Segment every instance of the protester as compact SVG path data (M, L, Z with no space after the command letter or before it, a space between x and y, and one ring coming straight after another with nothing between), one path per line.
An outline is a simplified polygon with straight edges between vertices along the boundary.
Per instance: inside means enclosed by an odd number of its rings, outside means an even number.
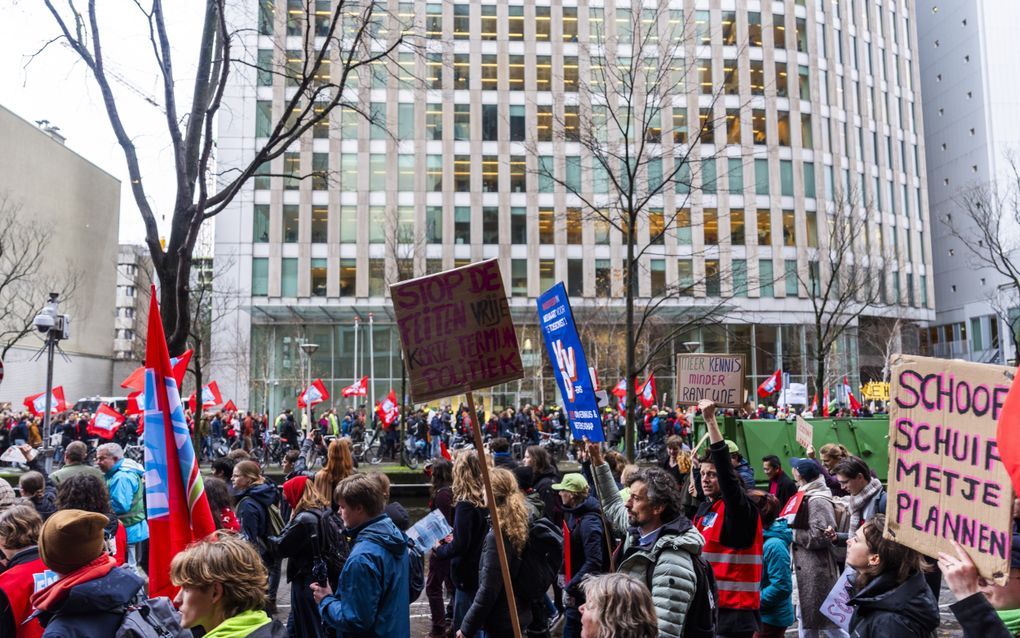
M826 531L827 537L837 545L844 546L862 524L877 515L885 512L887 495L880 481L871 475L870 469L864 461L856 457L849 456L839 462L834 468L834 474L841 488L849 494L848 507L850 511L849 528L847 532L840 532L834 529Z
M827 485L834 496L841 497L848 495L846 491L839 483L835 475L835 467L844 459L850 457L849 450L841 444L835 443L829 443L822 446L819 450L820 461L823 467L823 475ZM813 459L816 458L814 447L807 447L806 456Z
M55 498L56 492L54 485L46 480L45 476L37 471L27 471L19 477L19 490L21 494L22 501L33 506L44 521L56 510Z
M228 485L224 480L214 477L208 477L203 481L206 495L217 528L235 532L240 532L240 525L233 507L233 501L229 491Z
M115 558L118 566L124 565L127 558L127 542L126 529L113 511L105 483L102 479L86 473L78 473L64 479L57 491L56 505L59 510L74 509L98 513L108 517L108 522L104 529L104 538L107 552Z
M263 609L266 604L267 574L261 558L251 544L230 532L219 530L208 538L194 543L173 558L170 567L170 579L180 590L174 601L181 613L181 625L186 628L202 627L205 631L204 638L285 638L288 634L283 624L270 618Z
M77 510L59 510L44 523L39 534L38 548L43 564L58 575L55 582L35 591L31 598L31 604L37 610L37 616L44 629L43 637L87 637L114 636L123 619L124 610L136 597L143 586L143 580L130 568L116 566L116 560L105 552L104 530L109 518L102 514Z
M695 526L705 538L704 552L710 559L719 593L719 611L717 636L748 637L760 629L760 586L762 571L763 537L760 515L753 501L748 497L731 459L732 449L719 430L715 415L716 407L713 401L702 400L699 405L708 430L710 443L709 451L700 461L700 491L707 500L699 506L694 521Z
M406 538L384 512L385 496L377 480L362 474L355 474L340 481L334 497L339 507L341 517L351 536L353 545L339 578L339 588L335 596L330 586L312 582L311 588L323 621L341 635L376 636L380 638L404 638L410 635L409 602L409 564Z
M233 473L233 469L237 462L237 461L228 456L216 458L211 464L214 477L226 481L230 481Z
M583 587L586 599L580 608L581 614L581 638L613 638L626 636L628 638L656 638L659 634L655 609L651 595L643 582L631 576L620 573L593 576L584 582Z
M430 638L439 638L447 636L449 632L449 625L452 620L452 605L448 611L443 591L445 585L448 598L452 599L455 591L450 573L450 559L439 558L433 551L430 555L425 591L429 603L431 620ZM429 503L429 511L439 510L452 528L454 520L453 465L445 459L437 459L431 463L431 493Z
M750 494L759 510L763 528L763 566L761 586L761 605L762 629L755 634L755 638L784 638L787 627L794 623L795 617L792 602L792 593L793 589L791 563L791 546L793 537L785 519L777 517L782 507L774 495L756 490Z
M618 571L632 576L649 587L656 613L660 635L664 638L681 636L688 609L697 588L697 574L692 560L703 551L704 539L681 511L679 489L672 477L662 468L642 468L632 476L629 484L630 494L625 506L616 488L609 469L604 463L598 443L590 443L588 448L591 458L602 509L608 522L620 532L627 532L618 566Z
M1013 534L1010 556L1010 571L1006 584L1001 586L979 577L977 568L968 554L958 543L952 541L955 556L940 552L938 563L948 586L958 601L949 607L963 629L965 638L1014 638L1020 634L1020 534Z
M827 487L821 474L821 465L813 459L801 458L791 458L790 464L800 492L805 493L793 523L793 542L792 551L796 586L798 595L797 616L799 620L799 635L803 638L846 636L821 610L822 605L838 579L840 572L835 559L831 542L826 538L825 531L835 526L835 517L831 494Z
M527 447L523 460L524 464L532 468L534 476L533 487L545 503L544 516L558 526L562 525L563 518L562 503L556 490L552 489L552 485L558 481L559 475L554 466L546 449L537 445Z
M15 490L6 479L0 477L0 513L1 513L15 504L17 497Z
M795 481L784 472L779 458L774 455L767 455L762 458L764 472L769 479L768 493L775 496L781 507L785 505L789 499L797 492L798 487Z
M390 496L391 482L387 474L380 472L369 472L365 474L377 482L383 494L385 504L384 512L394 523L400 532L405 532L410 528L411 524L410 516L406 509L401 503L390 500Z
M25 622L33 612L30 597L34 590L36 577L47 569L39 557L37 542L43 522L37 511L29 505L17 505L0 513L0 553L2 553L4 566L0 574L0 636L15 638L36 638L42 635L43 628L37 619Z
M478 568L481 558L482 546L488 529L487 510L484 504L484 490L481 477L481 469L477 454L472 451L464 451L456 456L453 466L453 478L454 518L452 538L435 549L433 553L437 557L450 560L451 577L455 587L452 632L458 630L478 588Z
M568 473L561 482L552 486L560 493L565 515L565 535L569 533L569 540L565 542L565 547L569 547L569 556L565 556L562 573L565 581L564 589L567 595L564 615L563 638L579 638L581 630L581 619L579 608L585 601L585 594L581 584L586 577L603 573L609 569L609 542L605 533L605 526L599 501L591 494L588 482L580 473Z
M317 561L324 561L324 545L327 541L323 533L322 518L332 513L330 501L323 499L319 486L306 476L299 476L283 484L284 497L292 509L293 515L278 539L279 556L287 559L286 579L290 584L291 602L288 631L291 635L320 637L324 635L317 605L310 588L313 578L313 569ZM326 575L328 585L335 586L338 573ZM320 476L315 480L327 480Z
M490 444L491 456L495 467L511 470L519 464L512 456L510 452L510 442L505 438L499 437L492 440Z
M490 529L485 537L481 557L478 589L457 633L457 638L472 638L484 631L485 638L505 638L514 636L510 614L516 613L521 628L531 624L532 614L530 601L521 600L519 595L515 601L517 609L511 612L505 592L494 531ZM493 468L490 473L494 503L490 504L490 511L495 507L501 529L508 565L518 565L529 537L529 519L524 497L518 488L516 479L511 471L501 468ZM519 578L529 578L530 574L522 574Z
M64 450L64 466L50 474L50 478L58 487L62 481L71 476L83 473L92 475L104 482L104 476L102 471L87 463L88 453L88 446L82 441L71 441Z
M236 506L235 510L240 526L241 536L255 547L270 574L278 565L279 557L275 555L270 537L282 531L282 526L278 529L272 529L277 516L282 520L277 508L278 495L275 486L266 483L258 464L253 461L241 461L233 467L232 482L235 492ZM270 580L268 594L268 610L272 613L275 609L275 598L276 590Z
M327 460L325 465L316 475L315 484L320 491L320 496L336 510L336 504L333 500L336 486L345 478L355 473L349 439L341 438L330 442L327 452Z
M862 525L848 543L847 565L857 570L849 604L854 610L850 623L850 634L855 638L927 638L938 627L940 618L938 604L924 578L925 563L919 553L883 536L886 516L878 514Z
M98 467L103 471L110 497L113 510L125 527L127 539L127 565L137 571L139 561L143 552L143 545L149 537L142 478L143 470L136 468L137 464L125 465L123 450L117 443L105 443L97 448L96 458Z

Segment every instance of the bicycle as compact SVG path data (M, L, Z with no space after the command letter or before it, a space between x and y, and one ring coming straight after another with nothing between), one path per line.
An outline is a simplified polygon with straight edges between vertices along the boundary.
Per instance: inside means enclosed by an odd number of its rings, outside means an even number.
M352 444L352 456L358 463L368 463L375 466L381 462L380 449L380 429L373 429L362 435L359 440Z

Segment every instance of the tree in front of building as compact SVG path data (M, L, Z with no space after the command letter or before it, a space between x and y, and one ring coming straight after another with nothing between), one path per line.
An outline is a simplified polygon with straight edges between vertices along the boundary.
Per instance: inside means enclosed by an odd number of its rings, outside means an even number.
M357 95L358 80L375 62L388 63L403 40L403 24L387 10L389 3L365 0L324 3L315 0L279 1L265 0L228 6L227 0L206 0L201 20L197 68L182 73L173 64L175 45L170 36L162 0L141 1L100 16L99 7L105 3L43 0L60 32L50 42L64 42L89 69L99 90L110 123L126 161L132 196L145 224L145 238L160 285L160 307L170 353L177 356L186 348L190 337L193 257L203 223L227 208L252 179L279 177L289 181L321 176L329 167L305 172L285 163L285 152L297 147L304 134L329 125L331 115L338 107L370 120L374 117L362 108ZM129 19L134 11L140 28L149 35L152 69L161 81L160 109L165 113L167 138L153 142L161 147L168 146L174 157L177 189L170 216L170 228L165 247L161 244L156 213L146 189L147 182L140 163L137 138L123 114L123 81L103 46L104 21ZM281 104L257 113L257 143L250 158L226 172L217 172L215 161L215 126L223 114L224 95L234 74L251 76L258 85L272 86L276 78L285 78L286 94ZM248 9L257 11L258 35L286 37L287 48L251 49L258 41L249 28L239 28L229 22L228 10L242 16ZM130 61L132 68L143 62L141 54Z

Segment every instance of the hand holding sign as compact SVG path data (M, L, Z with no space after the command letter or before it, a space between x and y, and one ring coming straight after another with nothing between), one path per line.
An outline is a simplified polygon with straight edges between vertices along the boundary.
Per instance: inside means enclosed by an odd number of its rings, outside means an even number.
M958 601L979 592L980 580L977 568L972 560L965 551L956 541L951 541L957 556L952 556L943 552L939 552L939 558L938 562L940 569L945 577L948 586Z

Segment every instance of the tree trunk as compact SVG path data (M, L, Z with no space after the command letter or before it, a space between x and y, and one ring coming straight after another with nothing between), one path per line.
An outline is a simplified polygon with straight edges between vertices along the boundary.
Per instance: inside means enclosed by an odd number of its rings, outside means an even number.
M168 250L163 257L162 267L156 270L159 279L160 313L170 356L178 356L186 350L190 331L190 291L189 284L192 261L190 255L183 257L172 250Z
M626 235L627 245L627 253L625 285L626 313L626 370L627 390L626 423L624 432L625 456L633 463L635 456L635 419L636 385L634 327L634 310L633 285L634 270L633 266L634 254L634 223L629 223Z

